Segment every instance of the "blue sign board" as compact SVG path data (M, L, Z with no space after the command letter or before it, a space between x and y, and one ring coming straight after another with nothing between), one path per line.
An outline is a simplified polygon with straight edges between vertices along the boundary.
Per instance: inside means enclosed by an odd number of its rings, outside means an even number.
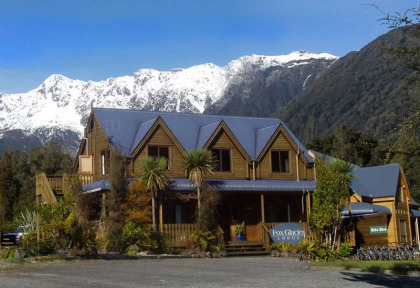
M279 224L272 228L270 232L270 236L273 242L278 243L282 242L286 242L297 245L300 241L304 240L306 231L303 227L295 223L281 223L283 224Z

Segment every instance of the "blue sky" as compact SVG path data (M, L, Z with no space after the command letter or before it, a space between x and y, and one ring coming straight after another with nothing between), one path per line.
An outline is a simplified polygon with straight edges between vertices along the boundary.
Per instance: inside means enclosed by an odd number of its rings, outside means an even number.
M223 66L240 56L253 54L274 55L287 54L296 50L306 50L317 53L327 52L341 57L352 50L358 50L378 36L387 32L388 28L376 21L382 14L365 3L377 4L384 12L402 11L418 5L418 1L408 0L287 0L180 0L176 1L164 0L145 1L137 0L70 0L0 0L0 92L12 93L25 92L38 86L49 74L58 73L71 78L85 80L103 80L110 77L129 75L142 68L152 68L166 70L179 67L183 68L208 62Z

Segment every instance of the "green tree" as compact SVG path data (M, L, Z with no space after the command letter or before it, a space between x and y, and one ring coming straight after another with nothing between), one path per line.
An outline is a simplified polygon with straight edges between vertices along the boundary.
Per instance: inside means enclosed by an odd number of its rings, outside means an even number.
M5 152L5 154L0 160L0 172L1 170L0 177L0 216L1 224L4 225L9 221L13 220L13 206L16 200L16 185L15 181L13 177L12 164L12 160L13 162L12 156L9 152Z
M315 192L313 194L313 206L310 221L311 226L315 231L321 235L321 239L324 238L326 243L330 248L334 249L336 241L340 231L342 220L341 214L342 210L349 200L350 194L350 184L353 176L350 175L351 169L351 164L337 159L333 159L329 163L322 159L317 159L315 164L317 171L317 183Z
M184 155L184 165L188 172L188 176L190 180L192 180L197 190L198 206L197 205L198 211L198 216L200 220L201 214L201 198L200 191L203 179L204 176L208 174L212 174L213 160L212 154L210 150L199 148L198 149L194 149L187 151Z
M118 151L112 151L111 156L111 167L109 180L110 182L110 190L106 197L106 211L107 211L105 219L106 235L108 243L107 248L108 251L116 251L123 252L124 245L121 238L121 232L125 223L125 218L122 210L122 206L125 201L126 193L127 189L126 170L124 159Z
M155 200L158 196L159 192L163 190L167 187L169 183L167 177L163 174L167 170L168 164L167 159L162 157L153 157L149 156L144 158L140 160L140 178L144 183L147 188L151 191L152 199L152 220L153 230L156 231L156 211ZM160 195L160 201L162 201L162 195Z
M32 149L29 157L29 161L31 166L32 173L35 175L42 172L46 173L48 175L57 175L71 172L73 165L74 160L69 153L65 148L56 143L48 142L43 146Z
M129 221L137 225L143 229L146 228L145 226L150 223L152 211L151 198L152 200L151 192L146 186L144 180L138 180L130 183L130 187L125 201L123 205L123 209L124 213Z
M401 117L402 121L400 126L399 137L393 148L394 155L391 162L400 163L404 169L407 181L412 195L416 200L420 201L420 97L409 110L407 114ZM390 54L397 55L401 66L406 68L413 72L413 76L406 80L416 89L418 95L420 95L420 45L413 47L399 47L388 50ZM402 26L411 26L416 27L414 34L416 38L420 39L420 5L408 9L403 12L385 13L380 10L378 6L373 6L385 16L379 20L389 28L392 29Z
M390 153L389 145L384 141L381 142L372 136L366 135L356 129L345 126L340 126L332 133L323 137L316 137L309 142L306 147L348 162L361 166L368 166L381 165L386 163L389 161Z

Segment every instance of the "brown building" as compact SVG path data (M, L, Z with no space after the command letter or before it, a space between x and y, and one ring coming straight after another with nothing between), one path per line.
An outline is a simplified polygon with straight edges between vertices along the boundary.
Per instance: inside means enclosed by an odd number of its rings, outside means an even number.
M139 160L146 156L160 156L168 159L168 168L166 174L171 180L171 184L163 194L163 204L160 209L159 229L163 232L173 235L173 245L183 245L191 232L195 231L194 216L197 200L186 201L182 194L194 194L195 189L191 181L187 179L183 163L183 153L193 148L205 148L211 150L218 161L212 175L206 176L206 182L221 192L223 199L219 209L219 225L226 242L234 240L232 226L242 222L245 228L246 240L267 246L269 242L269 230L280 222L295 222L307 229L307 237L311 237L308 222L311 205L311 194L316 188L314 162L316 152L308 152L280 119L207 115L94 108L89 118L74 169L85 183L84 193L96 193L101 194L109 190L108 176L112 165L112 153L119 152L124 158L129 171L127 176L133 179L139 176ZM381 237L389 242L411 242L414 229L414 218L410 217L410 210L416 207L410 196L402 172L398 164L396 179L392 189L383 194L375 194L376 188L368 187L363 191L354 185L351 208L352 214L344 217L363 219L362 223L369 223L368 219L374 219L371 226L387 226L387 237ZM37 179L37 196L44 201L53 201L66 190L59 180L55 180L40 174ZM358 233L367 234L359 223L354 240L367 242L373 240L366 236L360 238ZM361 203L370 209L367 213L360 213L362 207L357 203ZM368 168L357 168L360 173L369 172ZM363 178L358 176L355 183ZM376 178L371 181L382 181Z

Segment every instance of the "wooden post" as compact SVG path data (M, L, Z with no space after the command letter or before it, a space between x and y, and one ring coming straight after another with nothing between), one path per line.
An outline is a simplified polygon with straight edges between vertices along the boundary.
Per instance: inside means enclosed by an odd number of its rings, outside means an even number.
M256 161L252 161L253 165L253 179L255 182L256 178L255 163L255 162Z
M159 230L162 234L163 232L163 194L164 193L160 192L159 209Z
M265 223L265 215L264 200L264 194L261 194L261 222L264 223Z
M307 223L309 223L310 214L311 212L310 194L308 191L307 198Z
M290 208L290 203L288 203L287 207L288 217L288 221L290 224L291 220L291 215L290 211L291 213Z
M407 208L408 220L408 231L407 231L410 236L410 244L412 247L413 243L412 235L411 224L410 210L409 203L409 197L406 197ZM404 194L402 190L401 193L402 191L402 195L404 198Z
M101 221L104 221L106 214L106 195L104 191L102 194L102 202L101 217Z
M37 211L36 214L36 227L37 239L37 243L39 247L40 235L40 228L39 224L40 220L39 213L39 204L40 206L39 200L39 196L36 196Z
M299 149L296 155L296 161L297 177L297 181L300 181L299 170L299 157L300 151Z
M420 239L419 234L418 217L416 217L415 224L416 236L417 244L420 251L420 241L419 237Z

